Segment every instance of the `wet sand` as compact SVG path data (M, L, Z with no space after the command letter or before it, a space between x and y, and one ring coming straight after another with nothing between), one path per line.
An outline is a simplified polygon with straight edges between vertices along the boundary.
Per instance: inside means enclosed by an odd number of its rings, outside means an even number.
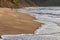
M0 35L11 34L23 34L21 33L26 34L30 34L34 33L35 30L41 26L41 23L35 21L34 22L35 18L30 16L30 15L19 13L14 9L6 8L0 8Z

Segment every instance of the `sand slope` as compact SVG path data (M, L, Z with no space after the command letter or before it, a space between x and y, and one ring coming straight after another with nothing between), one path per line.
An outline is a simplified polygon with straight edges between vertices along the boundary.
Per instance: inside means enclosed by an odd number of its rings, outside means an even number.
M34 21L32 21L36 19L26 14L22 14L17 12L16 10L8 8L0 8L0 35L5 34L13 34L26 33L33 33L40 25L41 27L41 23L39 23Z

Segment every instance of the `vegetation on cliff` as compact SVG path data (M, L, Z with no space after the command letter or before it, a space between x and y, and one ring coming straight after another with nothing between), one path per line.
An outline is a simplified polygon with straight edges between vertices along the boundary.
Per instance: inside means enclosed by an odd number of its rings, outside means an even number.
M3 7L14 8L26 7L39 6L60 6L60 0L0 0L0 7Z

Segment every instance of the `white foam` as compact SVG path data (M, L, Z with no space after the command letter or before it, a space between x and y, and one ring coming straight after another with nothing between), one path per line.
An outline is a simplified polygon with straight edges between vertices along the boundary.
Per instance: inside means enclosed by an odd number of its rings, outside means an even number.
M27 13L32 16L36 18L38 20L34 20L36 21L44 23L44 25L42 25L42 27L36 30L35 33L36 34L46 34L49 35L47 34L51 35L56 33L57 35L60 31L60 26L57 24L60 24L60 16L58 15L56 16L55 14L60 14L60 7L43 7L39 8L41 7L36 8L35 6L35 8L31 7L25 10L24 8L25 13ZM23 12L23 10L20 10L20 12ZM39 13L43 13L45 14L37 14ZM48 13L48 15L46 14L45 13ZM49 15L50 13L51 15ZM19 10L18 9L18 11L19 11ZM54 15L52 15L52 14L53 14Z
M30 35L26 34L28 35L18 35L20 36L16 35L10 35L12 36L6 35L8 36L7 38L5 34L5 36L2 36L3 40L60 40L60 36L56 36L50 35ZM4 37L5 37L6 38L4 38Z

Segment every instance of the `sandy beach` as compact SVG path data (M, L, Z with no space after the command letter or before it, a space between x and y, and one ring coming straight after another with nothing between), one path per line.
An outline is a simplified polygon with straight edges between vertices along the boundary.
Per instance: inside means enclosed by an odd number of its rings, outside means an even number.
M35 21L34 22L35 18L30 16L30 15L19 13L14 9L6 8L0 8L0 35L9 34L23 34L21 33L25 34L29 34L34 33L35 30L41 26L41 23Z

